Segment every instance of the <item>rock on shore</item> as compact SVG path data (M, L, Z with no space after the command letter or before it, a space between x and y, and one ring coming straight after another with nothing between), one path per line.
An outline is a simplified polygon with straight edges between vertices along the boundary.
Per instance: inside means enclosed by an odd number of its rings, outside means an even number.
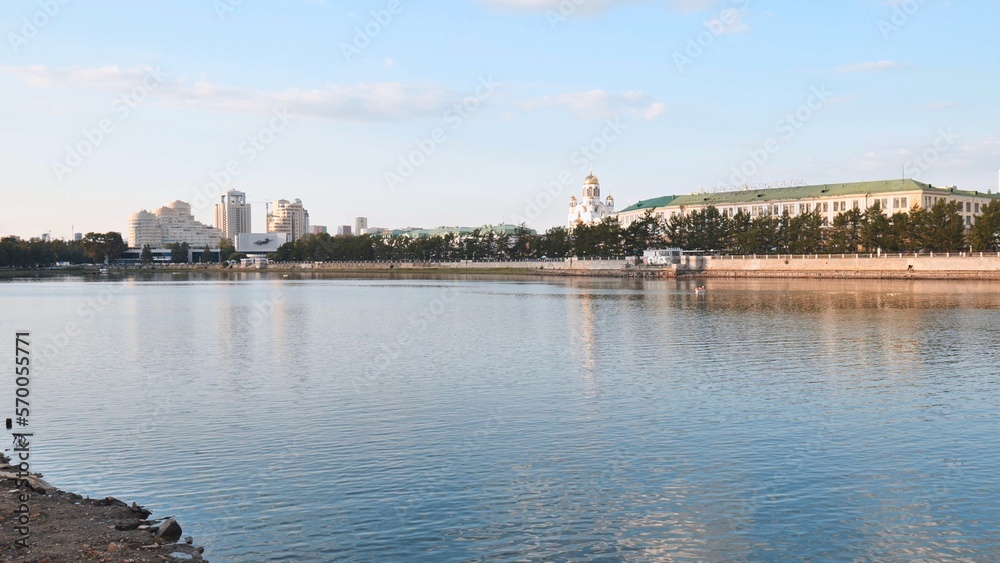
M9 464L9 459L0 454L0 561L33 563L77 561L124 562L205 561L201 556L202 548L178 542L182 533L180 525L171 518L163 521L149 520L150 512L134 503L130 505L111 497L103 499L87 499L75 494L61 491L42 480L39 475L33 475L18 487L16 477L17 469ZM27 505L29 522L28 547L19 547L15 542L25 537L16 529L23 505ZM30 496L26 502L20 501L25 493Z

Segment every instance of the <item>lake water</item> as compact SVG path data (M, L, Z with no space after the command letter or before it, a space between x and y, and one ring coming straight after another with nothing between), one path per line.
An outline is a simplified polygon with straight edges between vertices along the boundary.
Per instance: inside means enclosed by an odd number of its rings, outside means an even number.
M160 516L174 515L213 561L722 560L830 559L847 560L1000 560L1000 332L1000 284L984 282L708 281L708 296L694 296L692 282L576 279L303 279L251 274L224 280L183 275L104 281L76 278L0 283L0 336L13 340L15 329L31 329L35 369L32 382L33 468L64 490L140 502ZM13 377L0 380L0 415L12 416Z

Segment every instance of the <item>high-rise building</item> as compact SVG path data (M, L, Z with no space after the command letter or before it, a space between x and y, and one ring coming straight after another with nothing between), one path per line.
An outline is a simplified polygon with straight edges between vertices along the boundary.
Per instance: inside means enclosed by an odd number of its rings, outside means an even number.
M175 201L150 212L143 210L128 216L128 239L130 248L140 248L147 244L154 248L160 248L173 243L187 243L192 247L217 246L223 235L219 230L194 220L190 204L180 201Z
M354 235L362 235L367 233L368 227L368 217L356 217L355 221L354 230Z
M327 226L323 225L311 225L309 228L309 234L319 234L328 232Z
M230 190L221 196L220 201L215 207L215 226L222 232L224 237L234 240L237 235L251 232L251 206L246 200L246 193L234 190Z
M342 236L347 236L352 235L352 230L350 225L342 225L337 227L336 234Z
M267 215L267 232L287 234L289 242L293 242L309 232L309 216L300 199L296 199L292 202L282 199L272 203Z

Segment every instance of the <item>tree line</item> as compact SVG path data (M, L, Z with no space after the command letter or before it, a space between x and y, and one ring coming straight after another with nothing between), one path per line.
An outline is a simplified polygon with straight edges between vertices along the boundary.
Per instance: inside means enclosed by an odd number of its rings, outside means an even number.
M504 260L575 257L587 258L639 256L647 249L671 246L687 250L729 254L795 254L881 252L927 252L1000 251L1000 200L984 205L974 226L967 229L961 213L961 203L941 200L928 209L916 206L908 213L885 214L878 203L866 210L852 209L839 213L828 226L819 211L796 215L789 214L752 216L744 211L728 217L713 206L661 220L650 211L626 227L622 227L615 216L598 223L575 226L572 230L556 226L541 234L534 234L522 226L512 236L481 229L461 238L453 234L427 238L354 236L308 235L282 246L270 258L280 261L415 261Z
M418 238L311 234L285 244L268 257L278 261L443 261L474 260L485 261L577 257L585 258L639 256L647 249L671 246L689 250L730 254L796 254L878 252L919 252L1000 251L1000 200L983 205L974 225L967 230L959 203L941 201L928 208L915 207L908 213L885 214L877 203L867 210L851 209L838 214L827 227L819 213L750 216L743 212L728 217L713 206L660 220L651 211L624 228L615 217L569 229L559 226L538 235L521 225L511 235L481 228L461 237L451 233L441 236ZM119 232L88 233L79 241L0 238L0 268L33 268L50 266L58 262L78 263L113 263L128 249ZM172 262L187 262L189 246L185 243L169 245ZM228 239L220 240L220 261L242 258ZM143 247L140 260L146 264L153 261L151 249ZM211 257L204 251L201 260L206 263Z
M73 264L114 262L123 255L127 247L119 232L98 233L90 232L83 236L82 240L65 241L61 240L44 241L38 238L23 240L12 237L0 238L0 268L33 268L48 267L60 262Z
M909 211L886 215L878 202L866 210L854 209L840 212L828 226L818 211L797 215L761 215L753 217L743 212L727 217L713 207L669 218L664 227L664 237L674 246L690 250L700 250L733 254L795 254L881 252L927 252L998 251L1000 240L1000 201L993 201L983 206L974 226L968 229L961 213L961 203L941 200L928 209L916 206Z

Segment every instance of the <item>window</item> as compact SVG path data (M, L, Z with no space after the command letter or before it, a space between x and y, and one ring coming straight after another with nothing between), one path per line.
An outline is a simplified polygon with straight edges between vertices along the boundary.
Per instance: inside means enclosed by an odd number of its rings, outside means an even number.
M974 206L974 212L978 214L980 211L980 205L979 203L975 203Z
M853 208L855 209L859 209L859 200L854 200L853 203Z
M967 227L968 226L971 226L971 216L966 216L965 218Z
M971 213L971 202L968 202L968 200L965 204L966 209L966 213Z
M924 207L931 207L932 203L931 202L931 196L925 196L924 199Z
M827 202L823 202L822 205L822 211L824 212L828 212L829 210L829 203Z

